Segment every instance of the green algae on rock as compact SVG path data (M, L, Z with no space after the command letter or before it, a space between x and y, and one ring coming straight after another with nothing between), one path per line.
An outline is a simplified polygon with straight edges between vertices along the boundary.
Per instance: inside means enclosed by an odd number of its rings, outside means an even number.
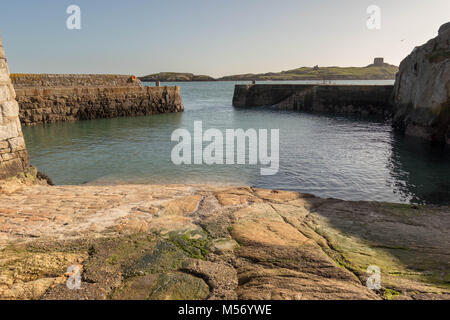
M356 202L319 198L301 193L250 188L188 185L73 186L55 187L33 185L0 195L0 251L0 298L7 299L305 299L450 299L449 273L450 207L435 207L368 202ZM72 291L66 286L67 268L72 265L81 265L81 289ZM367 267L376 264L381 270L381 290L373 291L366 287ZM46 210L37 210L45 205Z

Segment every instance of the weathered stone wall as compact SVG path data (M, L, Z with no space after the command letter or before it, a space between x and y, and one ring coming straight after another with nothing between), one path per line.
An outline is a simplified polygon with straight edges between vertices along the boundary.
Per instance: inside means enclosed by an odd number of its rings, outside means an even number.
M117 75L95 74L11 74L11 80L15 88L53 87L77 87L100 86L119 86L142 87L142 84L140 80L129 75Z
M362 86L335 86L332 85L328 86L319 86L314 88L314 97L311 110L315 111L356 114L364 116L377 115L385 117L390 117L392 113L392 104L391 102L393 89L393 85L377 86L366 85Z
M128 75L85 75L63 74L12 74L11 78L16 90L16 98L20 106L20 119L23 124L30 125L63 121L70 121L131 116L140 116L171 112L180 112L184 110L180 94L179 87L144 87L136 77Z
M429 140L450 143L450 22L440 28L438 36L422 46L415 48L411 54L402 61L396 80L394 98L395 107L394 126L407 135L421 137Z
M295 93L304 91L314 87L313 85L300 85L278 84L273 84L269 85L236 85L233 98L233 106L238 107L263 106L274 105L288 98Z
M133 116L140 116L172 112L180 112L184 110L181 99L179 87L106 87L95 87L62 87L58 88L50 87L16 89L17 99L20 106L20 119L23 124L30 125L63 121L70 121Z
M363 116L376 115L385 117L389 117L392 112L392 104L391 102L393 89L393 85L379 86L339 85L294 85L265 84L261 85L236 85L233 101L233 106L238 107L271 106L274 108L290 110L323 112L332 113L343 113L358 114Z
M10 177L22 172L29 166L29 162L24 140L22 134L21 126L18 115L19 113L19 108L15 98L15 93L13 85L11 84L9 71L4 51L2 45L2 41L0 36L0 179Z

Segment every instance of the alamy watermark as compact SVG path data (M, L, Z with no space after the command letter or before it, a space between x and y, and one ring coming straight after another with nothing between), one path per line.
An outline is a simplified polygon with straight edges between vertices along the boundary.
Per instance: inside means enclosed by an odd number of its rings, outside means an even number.
M367 21L366 20L366 25L369 30L380 30L381 28L381 9L379 6L375 5L371 5L367 8L366 13L369 15Z
M68 278L66 284L67 288L71 290L77 290L81 289L81 274L82 266L80 265L72 265L67 268L66 276L67 274Z
M66 12L66 13L70 15L67 19L66 21L66 25L67 29L72 30L80 30L81 28L81 8L77 5L71 5L67 7Z
M193 137L187 129L178 129L173 132L171 136L171 140L179 143L172 148L171 157L172 162L176 165L199 165L203 164L210 165L232 165L236 164L241 165L247 164L247 158L249 165L261 165L260 174L265 176L277 174L279 169L279 129L270 129L270 156L268 146L269 140L268 129L249 129L245 131L242 129L225 129L225 139L223 134L220 130L212 128L203 132L202 121L195 121ZM203 142L210 142L204 149Z
M371 276L369 276L366 282L366 285L369 289L374 290L380 290L381 288L381 270L378 266L372 265L367 268L366 273Z

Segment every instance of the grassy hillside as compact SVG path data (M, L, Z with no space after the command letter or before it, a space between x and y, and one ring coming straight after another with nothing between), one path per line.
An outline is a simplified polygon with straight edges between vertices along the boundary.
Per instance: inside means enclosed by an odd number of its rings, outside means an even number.
M188 73L164 72L140 77L140 81L160 81L165 82L188 81L249 81L256 80L260 81L269 80L354 80L385 80L395 79L395 76L398 71L398 67L390 64L383 64L383 66L374 66L373 64L365 67L320 67L317 69L309 67L303 67L278 73L250 74L244 74L227 76L216 79L205 75L196 75Z
M318 80L326 79L337 80L362 80L391 79L395 79L395 76L398 71L398 67L393 65L385 64L381 67L371 65L366 67L322 67L316 70L314 68L304 67L278 73L252 74L234 75L220 78L219 80L244 80L248 81L255 80Z

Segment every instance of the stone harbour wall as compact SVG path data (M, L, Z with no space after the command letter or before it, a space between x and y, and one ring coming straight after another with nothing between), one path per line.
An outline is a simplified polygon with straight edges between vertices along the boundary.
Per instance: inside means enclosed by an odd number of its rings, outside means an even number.
M179 87L145 87L135 76L125 75L42 74L12 74L11 78L16 91L16 98L20 106L20 119L22 124L29 125L42 124L63 121L89 120L93 119L149 115L170 112L180 112L184 110L181 98Z
M19 106L15 99L15 91L10 79L10 74L2 44L2 41L0 37L0 179L10 177L25 171L29 165L28 157L19 119Z
M127 75L94 74L11 74L11 81L16 89L21 88L48 87L76 87L99 86L118 86L141 87L143 86L141 82L137 78L133 78L133 76Z
M259 85L236 85L233 98L233 107L244 107L263 106L274 105L281 102L294 94L313 88L315 85L299 85L279 84L263 85L257 84Z
M372 85L312 85L258 84L256 85L236 85L233 103L234 107L246 107L269 106L278 109L302 111L355 114L363 116L377 115L376 116L390 117L392 113L392 99L393 85L380 86Z
M136 116L141 116L172 112L182 112L184 108L182 102L179 87L116 87L63 87L59 88L51 87L16 89L17 97L20 107L20 119L23 124L28 125L42 124L63 121L89 120L93 119Z
M358 85L336 86L331 85L327 86L319 86L314 88L312 102L310 109L314 111L318 111L336 113L346 113L355 114L363 116L369 116L373 115L380 116L387 118L392 115L392 105L391 101L393 89L392 85L379 86L371 85Z

